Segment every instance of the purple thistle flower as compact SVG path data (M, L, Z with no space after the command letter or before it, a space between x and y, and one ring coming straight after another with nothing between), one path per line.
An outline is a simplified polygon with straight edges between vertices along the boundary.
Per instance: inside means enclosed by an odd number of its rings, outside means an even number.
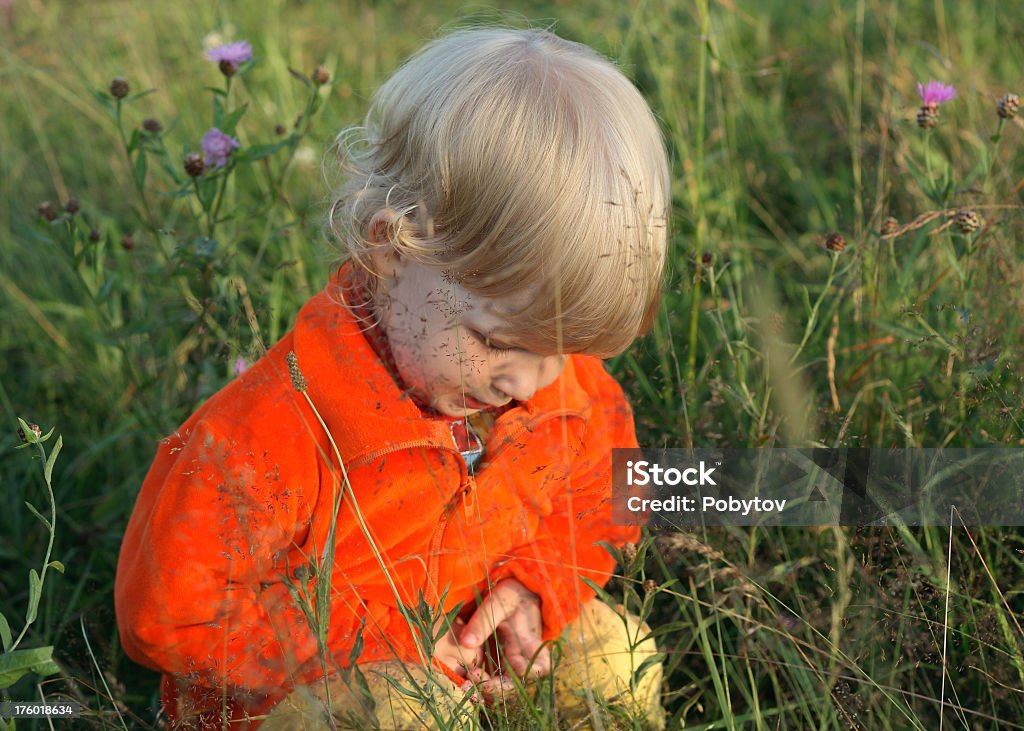
M234 361L232 370L236 377L242 375L249 368L249 364L243 356L238 356Z
M935 107L956 97L956 90L954 86L950 85L946 85L938 81L931 81L926 85L922 85L919 81L917 85L918 92L924 106Z
M224 44L208 50L206 54L207 59L214 62L226 62L237 66L250 60L253 56L253 49L249 42L243 40L236 42Z
M241 146L239 141L216 128L211 128L202 138L201 143L206 163L213 167L222 167L233 150Z

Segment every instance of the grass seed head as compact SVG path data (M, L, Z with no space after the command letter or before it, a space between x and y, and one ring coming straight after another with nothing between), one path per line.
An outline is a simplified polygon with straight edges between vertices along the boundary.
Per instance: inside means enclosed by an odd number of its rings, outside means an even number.
M895 233L899 229L900 225L899 220L892 216L887 216L881 223L880 231L883 236L887 236Z
M286 356L286 360L292 385L295 390L301 393L306 391L308 386L306 381L299 367L298 360L294 351L290 351Z

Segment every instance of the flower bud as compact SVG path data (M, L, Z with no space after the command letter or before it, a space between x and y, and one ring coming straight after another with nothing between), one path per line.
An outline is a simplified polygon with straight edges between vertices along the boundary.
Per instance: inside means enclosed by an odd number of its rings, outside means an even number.
M1009 119L1015 116L1019 107L1020 102L1019 98L1016 94L1008 93L999 98L997 109L998 116L1003 119Z
M219 62L218 67L223 75L228 78L232 77L238 72L238 64L231 60L225 59L220 61Z
M703 252L701 258L701 263L705 268L709 268L713 265L714 261L714 255L710 252Z
M101 239L101 234L99 230L94 228L95 229L91 229L88 235L88 238L91 243L98 243Z
M55 220L58 216L58 212L54 204L50 201L44 201L37 206L37 214L44 219L51 222Z
M31 423L27 424L30 431L36 437L31 442L37 441L42 435L41 429L38 424ZM29 437L20 426L17 431L20 441L26 444L30 443Z
M284 136L287 132L287 128L285 125L278 123L274 129L276 135L280 136Z
M982 224L982 220L973 210L967 209L963 209L958 211L954 218L954 224L960 232L966 235L972 234L980 228Z
M920 128L925 129L930 129L937 126L939 118L938 106L935 104L925 104L920 109L917 115L917 123Z
M126 79L120 76L114 78L111 82L109 91L112 96L119 99L126 97L130 91L130 87Z
M184 169L189 176L195 178L201 176L205 170L205 162L201 153L197 152L189 152L184 159Z
M624 560L628 563L632 563L636 560L638 553L636 545L631 542L628 542L622 545L621 549Z
M142 128L147 132L154 134L160 134L163 130L163 126L161 122L154 118L147 118L142 123Z
M643 582L643 588L646 595L649 595L653 593L657 590L658 586L657 582L653 579L648 579Z
M330 72L322 65L317 65L310 76L312 80L317 86L321 86L327 84L331 78Z
M77 198L72 196L66 201L65 206L65 211L69 214L73 215L80 210L80 204Z
M888 216L882 221L880 230L881 236L891 236L899 229L900 225L899 220L892 216Z
M126 234L121 240L121 244L122 248L126 251L131 251L135 249L136 243L134 239L130 234Z
M831 252L838 253L843 251L846 246L846 241L842 234L835 232L831 232L825 237L824 244L824 248Z

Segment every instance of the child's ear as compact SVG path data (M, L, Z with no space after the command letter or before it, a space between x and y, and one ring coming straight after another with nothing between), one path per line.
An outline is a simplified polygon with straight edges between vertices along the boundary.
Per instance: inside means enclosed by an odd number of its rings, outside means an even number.
M369 254L377 274L386 278L394 277L396 264L401 260L401 256L394 244L397 221L394 211L384 209L374 214L369 223L367 233L367 241L371 246Z

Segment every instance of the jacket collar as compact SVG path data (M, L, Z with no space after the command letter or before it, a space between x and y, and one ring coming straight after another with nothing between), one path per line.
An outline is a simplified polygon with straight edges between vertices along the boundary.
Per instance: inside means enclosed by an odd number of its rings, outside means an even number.
M377 356L363 332L368 324L356 320L346 303L344 282L350 264L345 264L334 276L323 291L313 297L300 311L294 331L294 347L300 368L308 384L308 394L333 435L342 457L347 462L381 451L383 443L388 445L386 451L414 446L430 446L446 449L453 449L451 432L445 420L426 418L411 397L401 390ZM574 356L570 356L560 377L525 402L501 415L494 428L516 428L559 415L584 415L590 410L590 398L575 376Z

